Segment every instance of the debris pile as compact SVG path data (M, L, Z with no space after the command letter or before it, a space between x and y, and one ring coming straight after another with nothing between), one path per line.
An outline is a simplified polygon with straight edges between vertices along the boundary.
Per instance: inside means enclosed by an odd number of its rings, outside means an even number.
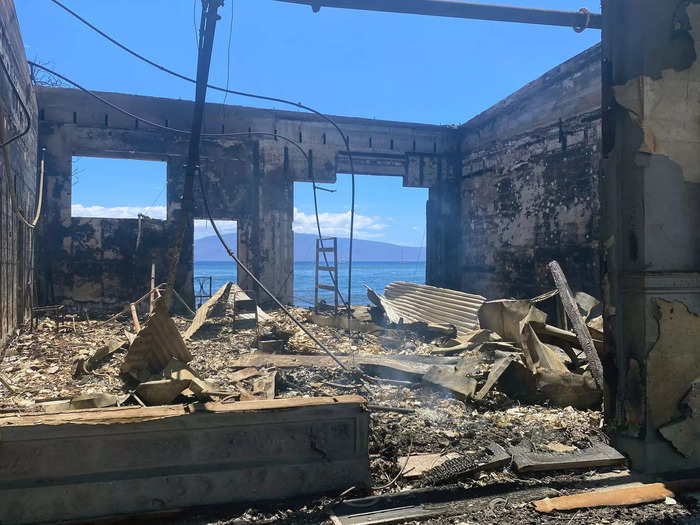
M347 316L291 309L350 371L344 370L281 312L256 310L256 323L235 323L234 301L251 299L230 282L197 311L193 320L177 316L169 317L159 299L138 333L133 333L133 319L103 323L88 319L63 324L56 332L53 319L42 319L34 332L19 335L10 346L0 368L17 392L0 397L0 410L7 413L60 412L78 409L130 405L190 404L214 401L231 404L240 401L362 395L370 412L369 461L372 487L370 499L358 499L334 507L326 499L318 523L326 519L330 508L340 523L359 512L376 519L375 511L398 522L421 517L455 515L478 523L487 515L493 523L516 519L539 520L541 509L531 503L550 496L552 512L561 505L553 496L579 492L611 477L629 479L624 457L608 445L601 428L600 390L579 332L548 324L542 302L560 296L560 290L529 300L478 300L478 305L454 302L450 308L469 308L469 329L455 324L455 317L440 318L433 302L429 319L411 304L432 294L418 285L403 288L392 286L389 302L374 293L373 307L354 307L349 333ZM602 326L595 314L595 300L584 294L571 295L596 351L602 351ZM392 320L381 305L396 304L419 314ZM306 522L319 509L313 505L294 511ZM247 512L272 521L289 511ZM517 492L497 499L490 487L504 487ZM581 524L613 516L600 507L594 518L578 520ZM664 511L680 515L685 511L680 505ZM397 297L400 290L407 291L408 301ZM444 301L453 294L434 292ZM431 498L441 499L442 503L431 505ZM363 496L356 491L344 497ZM557 492L547 487L554 482Z
M497 385L500 392L514 399L529 403L546 403L562 407L592 408L601 404L603 388L602 366L597 352L602 350L604 342L592 338L586 321L591 324L593 333L602 336L600 319L589 319L599 302L583 292L573 296L558 265L554 261L551 267L558 289L530 300L503 299L487 301L480 297L423 285L404 283L391 283L382 297L368 288L368 297L383 313L390 324L402 327L412 327L421 322L455 329L457 337L438 337L430 354L438 356L459 356L459 360L452 369L433 367L423 378L422 382L446 389L458 398L481 400ZM558 295L576 332L547 324L547 314L535 305ZM440 310L447 314L440 318ZM467 320L459 324L458 318Z

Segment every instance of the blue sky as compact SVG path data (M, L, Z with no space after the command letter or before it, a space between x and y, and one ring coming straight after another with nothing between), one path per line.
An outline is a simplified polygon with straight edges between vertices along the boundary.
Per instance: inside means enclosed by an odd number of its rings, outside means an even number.
M303 102L329 114L442 124L461 124L541 74L599 41L601 32L592 29L577 35L572 29L323 8L317 15L308 7L267 0L226 0L217 29L210 81L225 86L228 61L230 72L230 87ZM86 28L48 0L14 0L28 58L42 62L91 89L187 99L193 99L194 86L171 77L134 59ZM194 76L196 49L193 7L199 20L199 6L196 0L63 0L66 4L115 37L149 57L183 73ZM426 190L401 188L400 179L360 177L358 181L358 211L363 228L358 236L416 246L423 244ZM121 216L114 208L144 209L152 205L160 190L161 166L128 169L103 161L85 158L72 203L82 210L101 205L103 213ZM349 177L339 175L336 194L321 193L321 212L326 213L324 228L340 228L349 206ZM600 0L503 0L503 4L569 10L585 7L598 13ZM147 192L105 191L105 179L115 172L149 181ZM309 185L296 184L297 229L313 211ZM226 103L275 108L274 104L229 95ZM233 23L229 62L227 48L233 6ZM224 95L210 92L207 100L221 102Z

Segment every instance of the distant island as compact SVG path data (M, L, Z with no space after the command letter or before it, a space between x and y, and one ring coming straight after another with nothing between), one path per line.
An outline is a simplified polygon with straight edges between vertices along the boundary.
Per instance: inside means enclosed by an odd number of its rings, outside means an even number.
M353 262L398 262L413 263L426 261L425 248L402 246L388 243L357 239L353 239ZM229 257L216 236L210 236L194 240L194 262L210 262L229 261ZM315 262L315 235L294 233L294 262ZM349 239L345 238L338 238L339 262L346 262L348 257ZM236 233L224 235L225 240L236 251Z

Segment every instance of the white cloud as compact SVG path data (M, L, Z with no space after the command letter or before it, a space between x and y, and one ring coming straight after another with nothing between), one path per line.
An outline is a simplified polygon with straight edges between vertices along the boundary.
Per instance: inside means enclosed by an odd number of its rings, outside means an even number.
M137 218L139 213L141 213L155 219L166 219L166 206L153 206L149 208L128 206L117 206L113 207L95 206L84 206L80 204L73 204L71 208L72 217L90 217L113 218Z
M348 237L350 225L350 211L342 213L319 213L319 220L323 236L329 235L341 237ZM356 213L354 222L355 234L358 238L371 239L384 237L382 231L388 227L388 220L384 218L361 215ZM307 214L294 207L294 217L293 230L298 233L304 233L317 234L317 228L315 214L311 213Z
M128 206L117 206L111 207L97 206L86 206L79 204L72 204L71 211L73 217L115 218L120 219L138 218L139 212L155 219L166 219L166 206L155 206L148 208ZM195 220L194 229L194 237L198 238L215 235L215 234L208 220ZM236 221L216 221L217 226L223 235L236 232Z
M166 206L154 206L148 209L140 207L124 206L107 207L101 206L84 206L80 204L73 204L71 208L73 217L131 218L137 218L139 213L144 213L153 219L166 219ZM371 239L384 238L383 230L389 227L390 219L379 217L362 215L355 213L355 234L357 238ZM320 213L319 218L322 234L332 236L349 237L350 211L342 213ZM317 234L317 229L315 215L311 213L307 214L295 208L293 230L298 233ZM194 238L200 238L215 235L212 227L208 220L195 220L194 229ZM223 235L237 232L236 221L217 220L216 224Z
M208 220L194 220L194 238L197 239L215 235L213 228ZM222 235L234 233L237 231L237 225L236 221L224 220L215 220L216 225Z

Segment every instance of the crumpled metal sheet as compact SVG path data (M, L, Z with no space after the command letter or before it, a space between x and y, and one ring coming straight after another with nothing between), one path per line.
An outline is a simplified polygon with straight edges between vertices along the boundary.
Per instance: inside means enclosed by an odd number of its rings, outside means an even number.
M137 334L136 338L130 346L121 369L121 373L130 375L138 380L146 380L151 374L161 372L173 358L183 362L189 362L193 357L187 348L175 324L168 314L165 302L159 299L153 313L142 330Z
M421 322L455 326L459 337L479 328L477 312L486 299L481 296L448 289L406 282L393 282L386 286L383 297L368 288L368 298L383 309L390 322L395 323L408 323Z

